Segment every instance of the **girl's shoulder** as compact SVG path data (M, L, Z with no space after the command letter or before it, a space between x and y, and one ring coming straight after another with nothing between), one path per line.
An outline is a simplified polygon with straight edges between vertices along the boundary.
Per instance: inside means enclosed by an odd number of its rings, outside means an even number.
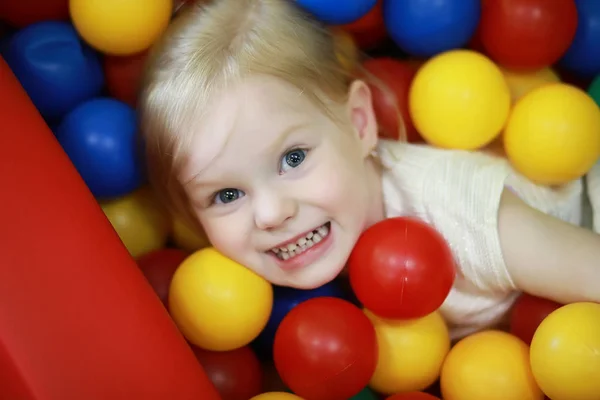
M456 258L462 274L480 290L508 290L513 289L511 280L505 268L498 236L498 214L503 190L511 190L532 207L545 213L576 224L580 224L583 192L581 179L556 188L535 184L517 173L511 166L507 159L490 151L447 150L424 145L382 141L379 150L382 167L382 184L387 217L410 215L421 219L435 227L447 240Z

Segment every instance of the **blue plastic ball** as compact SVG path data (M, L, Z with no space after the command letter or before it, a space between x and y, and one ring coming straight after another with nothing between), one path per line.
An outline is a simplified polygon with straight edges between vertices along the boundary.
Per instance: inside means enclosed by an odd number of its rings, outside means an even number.
M320 297L334 297L346 299L344 291L337 281L332 281L318 288L310 290L302 290L284 287L274 286L274 299L272 311L270 317L266 326L261 333L255 340L252 345L259 357L266 359L271 358L275 334L282 320L294 307L303 302L310 299Z
M573 42L562 58L559 62L560 66L578 75L591 78L600 73L600 1L594 0L576 0L576 5L578 13L578 23L576 33Z
M137 137L137 119L136 112L128 105L112 98L96 98L83 103L67 114L56 130L57 139L94 196L99 199L109 199L127 194L138 188L142 183L142 166L139 155L139 147Z
M399 47L408 54L419 57L430 57L449 50L464 47L474 35L481 17L481 0L399 0L395 1L385 1L383 5L384 21L390 36Z
M368 13L376 4L378 0L296 0L300 6L313 15L319 20L327 24L336 25L347 24L356 21Z
M98 54L83 42L72 25L66 22L46 21L27 26L13 34L3 52L4 58L42 116L49 119L58 119L82 102L100 94L104 84L104 76L101 62Z

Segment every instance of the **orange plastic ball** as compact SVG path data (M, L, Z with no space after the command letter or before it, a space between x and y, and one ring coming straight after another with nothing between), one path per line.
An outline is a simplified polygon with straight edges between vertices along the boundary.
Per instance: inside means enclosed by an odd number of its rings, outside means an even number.
M529 362L529 347L521 340L515 336L505 332L492 330L477 333L462 339L452 348L443 365L441 375L441 386L443 400L542 400L544 395L534 379Z

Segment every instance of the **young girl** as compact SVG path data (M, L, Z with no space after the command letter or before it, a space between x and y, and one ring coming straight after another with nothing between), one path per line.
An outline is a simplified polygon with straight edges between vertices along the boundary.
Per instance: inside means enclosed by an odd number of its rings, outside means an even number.
M577 180L558 188L538 187L515 172L505 159L476 152L456 151L378 139L378 129L368 85L347 72L330 31L301 10L290 0L205 0L191 5L178 16L151 56L141 95L140 112L151 181L168 206L205 230L211 242L220 252L276 284L305 289L321 286L340 274L360 234L375 222L394 216L415 216L432 225L445 237L455 256L458 270L455 286L441 309L456 337L499 323L521 290L560 302L600 301L600 236L580 227L584 180Z

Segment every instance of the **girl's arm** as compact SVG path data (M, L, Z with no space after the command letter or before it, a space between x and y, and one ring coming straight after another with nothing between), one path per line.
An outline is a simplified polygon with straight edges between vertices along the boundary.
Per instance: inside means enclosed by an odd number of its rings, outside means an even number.
M510 191L505 189L502 197L499 213L499 232L501 245L506 265L517 287L521 290L530 294L550 299L564 304L574 302L587 301L600 302L600 235L587 229L572 225L531 208Z

